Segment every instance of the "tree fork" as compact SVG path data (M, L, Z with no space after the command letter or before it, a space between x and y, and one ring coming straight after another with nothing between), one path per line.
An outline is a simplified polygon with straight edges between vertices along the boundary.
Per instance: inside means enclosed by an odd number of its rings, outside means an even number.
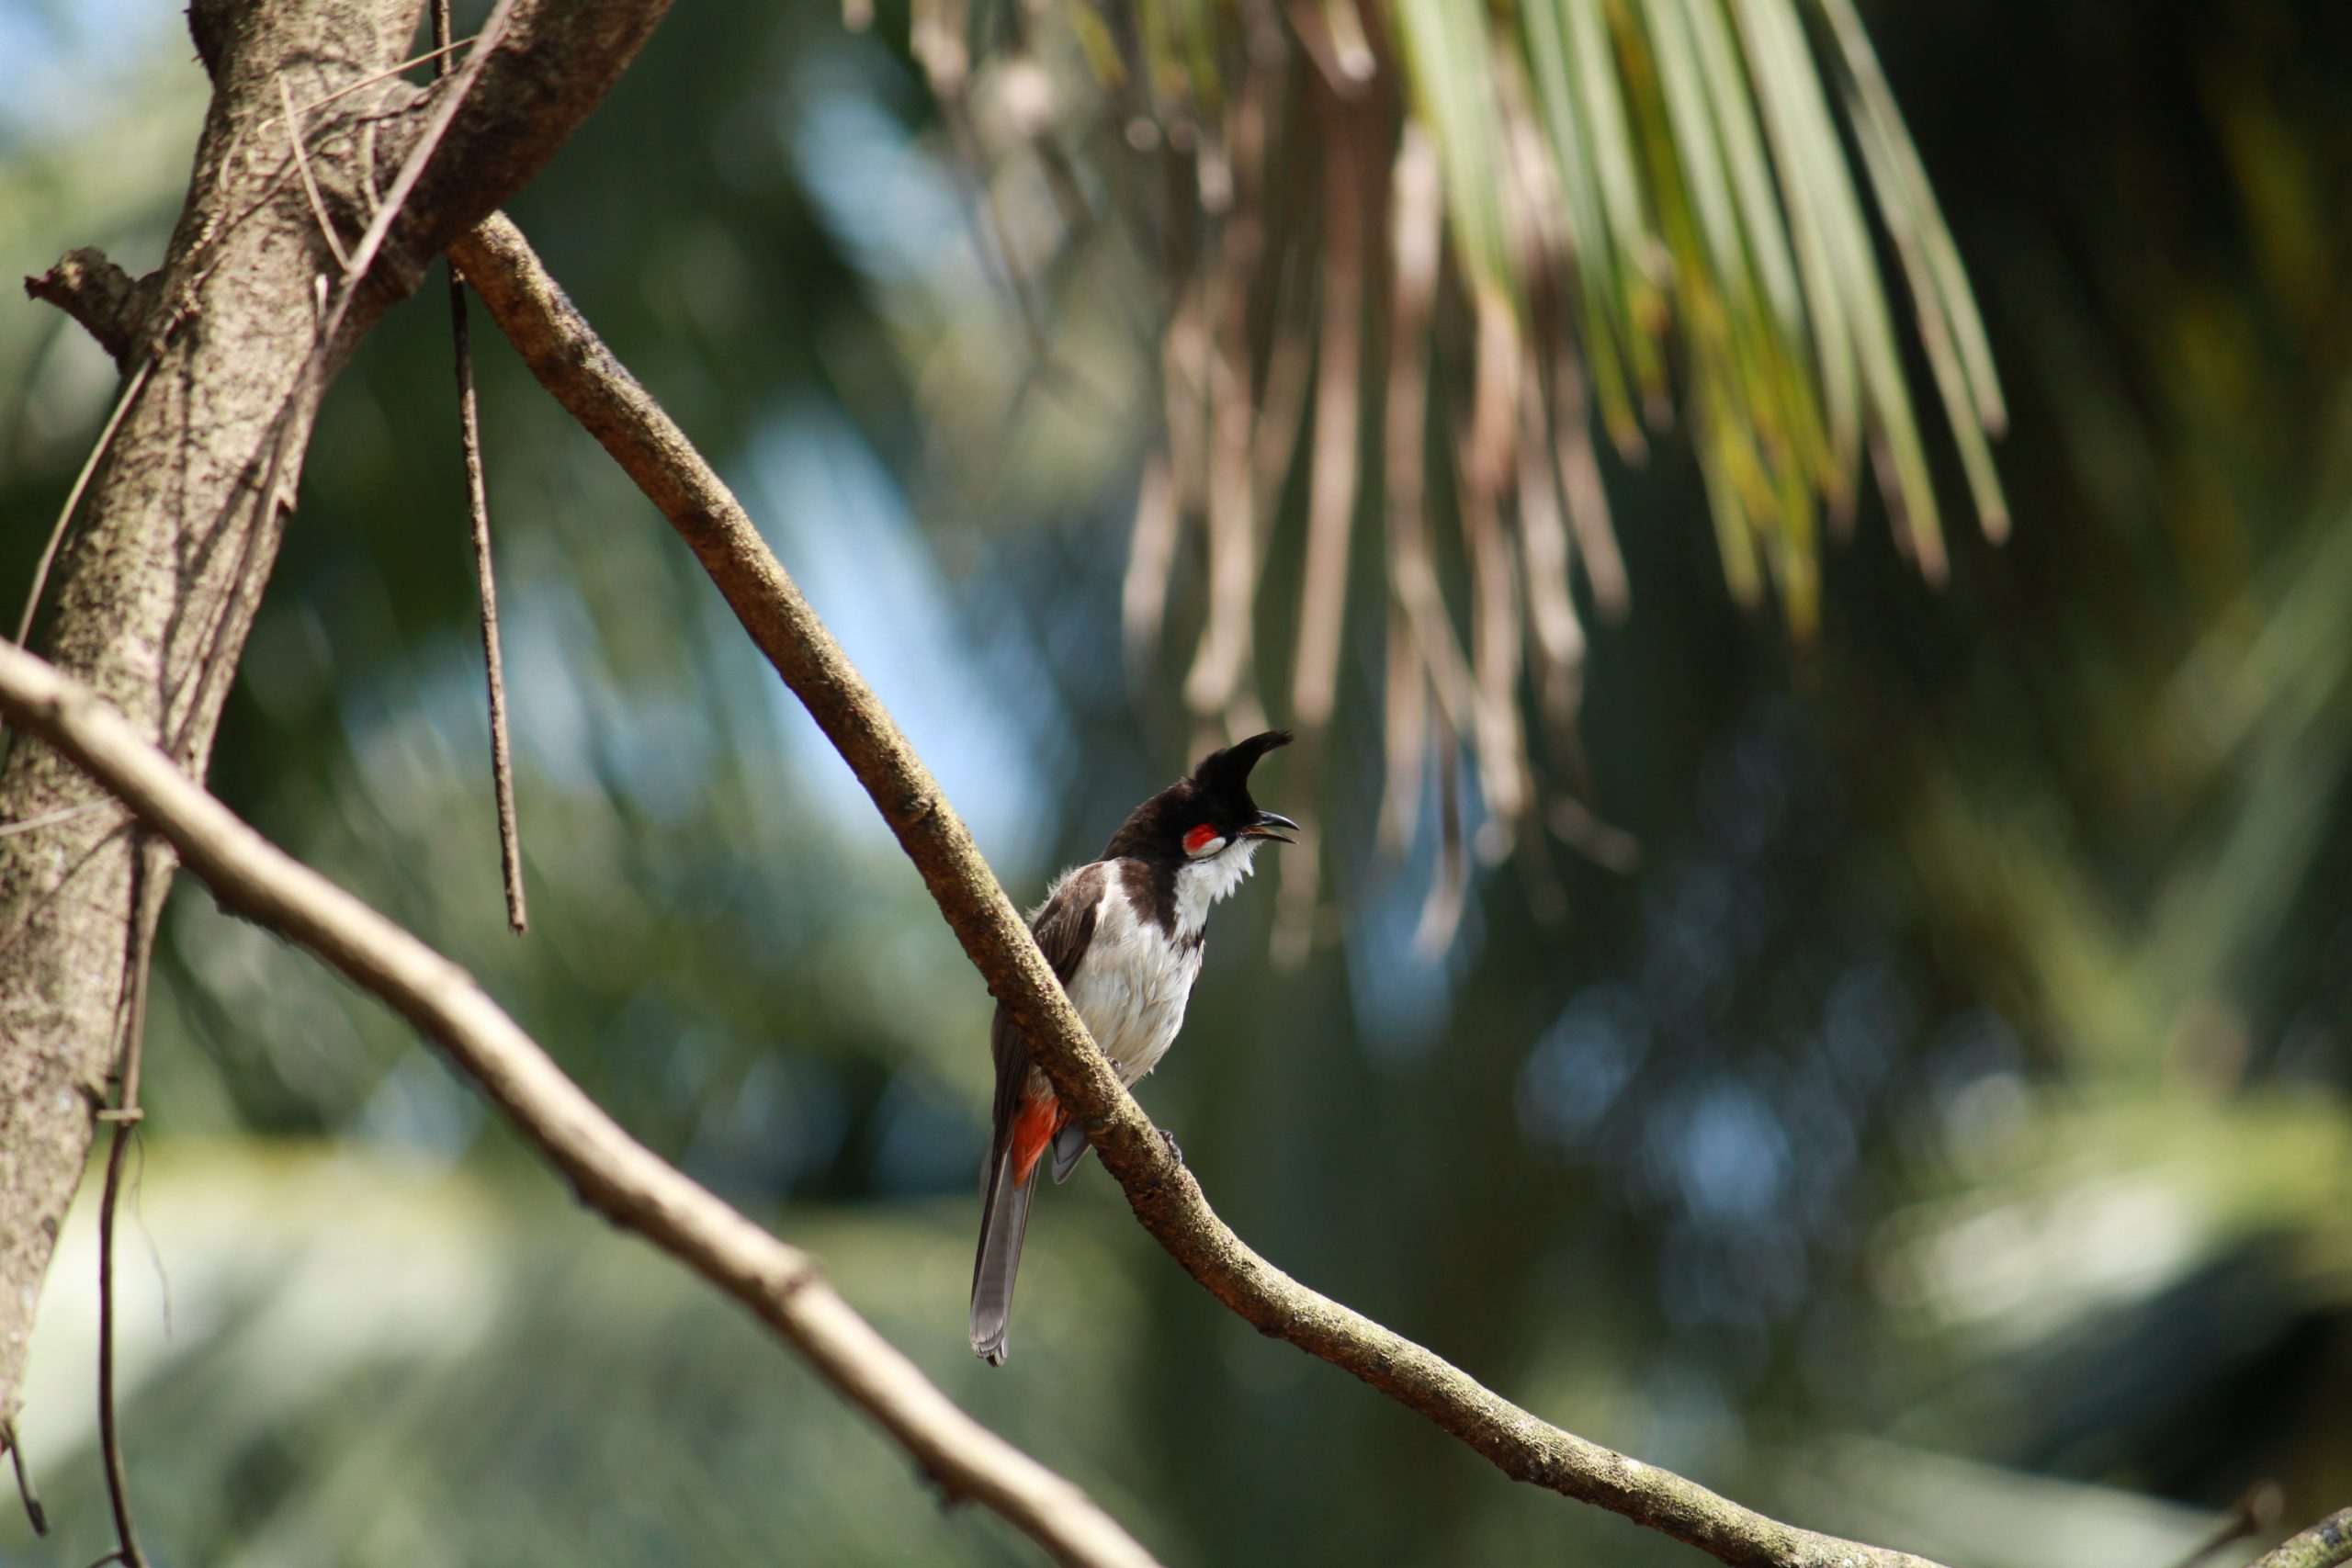
M195 779L204 776L222 703L275 556L316 408L333 372L389 306L413 289L435 254L533 176L608 89L666 8L666 0L528 0L514 6L509 24L428 162L314 373L314 333L345 284L297 171L281 81L298 104L341 95L308 123L310 172L322 183L330 221L366 225L396 169L426 135L437 99L395 74L415 37L422 0L193 0L189 27L214 87L185 203L160 269L137 283L91 252L77 252L27 290L69 310L142 383L97 466L61 567L44 652L107 701ZM130 964L133 844L96 785L37 739L17 734L0 770L0 823L50 822L40 832L0 836L0 1420L14 1415L40 1285L87 1155L113 1061L113 1015ZM266 504L259 490L275 469L280 493Z

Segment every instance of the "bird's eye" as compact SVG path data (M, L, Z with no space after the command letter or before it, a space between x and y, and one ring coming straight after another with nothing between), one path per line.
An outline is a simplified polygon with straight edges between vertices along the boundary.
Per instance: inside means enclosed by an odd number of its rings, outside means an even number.
M1191 857L1199 858L1215 853L1224 846L1227 838L1215 826L1204 823L1189 830L1182 840L1185 852Z

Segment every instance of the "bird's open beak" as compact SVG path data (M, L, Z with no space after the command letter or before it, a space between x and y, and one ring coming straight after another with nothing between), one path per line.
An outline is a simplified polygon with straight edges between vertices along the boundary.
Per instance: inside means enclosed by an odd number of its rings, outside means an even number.
M1285 843L1296 842L1287 834L1298 832L1299 824L1280 814L1261 810L1251 823L1242 829L1242 837L1270 839Z

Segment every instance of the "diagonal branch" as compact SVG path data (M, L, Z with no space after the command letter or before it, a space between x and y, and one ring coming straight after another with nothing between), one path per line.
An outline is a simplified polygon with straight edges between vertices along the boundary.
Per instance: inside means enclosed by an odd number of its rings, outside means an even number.
M1253 1251L1214 1214L1196 1182L1110 1071L1014 909L934 780L765 544L752 519L656 401L629 375L566 299L511 221L493 216L451 249L453 256L539 379L614 457L692 547L751 636L855 773L922 876L970 959L1024 1031L1063 1104L1070 1108L1145 1227L1208 1291L1254 1326L1339 1366L1454 1435L1512 1477L1607 1508L1744 1568L1934 1568L1921 1559L1794 1529L1747 1509L1672 1472L1642 1463L1554 1427L1497 1395L1433 1353L1292 1280Z
M2256 1560L2248 1568L2335 1568L2352 1562L2352 1508L2344 1509L2312 1525Z
M1154 1560L1083 1492L972 1420L838 1294L814 1258L778 1240L637 1142L585 1093L463 970L346 891L278 850L193 782L110 706L34 655L0 647L0 712L62 751L161 834L225 905L303 945L435 1039L595 1209L616 1225L634 1230L750 1308L804 1356L834 1390L871 1416L951 1495L978 1498L1067 1564L1148 1568Z

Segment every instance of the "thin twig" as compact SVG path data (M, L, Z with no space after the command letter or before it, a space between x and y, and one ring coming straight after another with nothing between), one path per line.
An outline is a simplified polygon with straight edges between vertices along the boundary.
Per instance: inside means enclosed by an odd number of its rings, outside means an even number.
M117 1398L115 1350L116 1296L113 1242L125 1157L142 1116L140 1091L148 991L153 945L163 903L170 887L170 849L151 835L141 834L134 852L133 919L119 1058L119 1090L116 1106L100 1116L112 1123L106 1174L99 1212L99 1332L97 1372L100 1433L108 1495L119 1544L116 1556L130 1568L146 1568L131 1515Z
M142 359L127 382L108 419L75 479L38 563L14 640L19 648L26 645L48 575L74 513L101 459L107 451L124 418L147 379L153 362L152 354Z
M399 75L422 63L437 61L456 50L476 42L482 35L476 34L452 43L438 44L435 49L364 77L299 107L297 113L306 116L353 93ZM256 130L266 130L277 123L274 117L261 122Z
M470 501L472 537L480 596L481 634L485 655L494 791L505 899L511 929L518 935L526 931L528 922L494 580L479 437L479 428L463 301L463 284L453 265L451 276L461 390L461 420Z
M99 1218L99 1309L98 1387L100 1430L106 1481L119 1543L113 1558L135 1568L144 1568L144 1560L138 1546L129 1500L127 1476L119 1431L115 1386L113 1231L123 1163L133 1123L118 1120L112 1131Z
M321 234L344 275L350 272L350 258L334 227L310 166L304 143L302 116L292 103L290 88L282 74L277 80L288 126L288 140L299 175Z
M30 1472L29 1465L24 1455L22 1441L12 1419L0 1420L0 1447L5 1447L10 1455L17 1486L29 1523L36 1535L47 1535L49 1521Z
M70 821L98 811L112 808L117 804L109 798L61 808L19 822L0 824L0 838L15 836Z
M306 948L434 1039L597 1213L652 1243L757 1314L847 1401L867 1414L949 1492L987 1505L1066 1564L1149 1568L1155 1560L1084 1493L969 1417L843 1300L816 1258L778 1240L632 1138L461 968L349 893L272 845L202 788L87 688L22 649L0 649L0 711L75 762L166 840L223 904Z
M1668 1471L1641 1463L1555 1427L1498 1395L1430 1351L1284 1275L1217 1218L1193 1176L1115 1077L941 788L767 546L760 529L674 423L628 374L564 297L511 222L493 217L451 248L493 315L539 378L634 479L691 547L754 641L852 768L916 867L972 963L1031 1043L1035 1057L1150 1235L1213 1295L1253 1326L1333 1364L1434 1423L1511 1477L1620 1514L1743 1568L1930 1568L1921 1558L1794 1529L1746 1508ZM23 657L0 650L0 677Z
M480 430L479 409L463 276L453 260L449 265L449 290L460 422L461 454L465 472L485 660L494 794L505 901L511 928L518 936L527 930L527 908L524 884L492 557ZM435 38L446 51L451 29L448 0L433 0ZM436 75L447 73L447 53L436 63Z

